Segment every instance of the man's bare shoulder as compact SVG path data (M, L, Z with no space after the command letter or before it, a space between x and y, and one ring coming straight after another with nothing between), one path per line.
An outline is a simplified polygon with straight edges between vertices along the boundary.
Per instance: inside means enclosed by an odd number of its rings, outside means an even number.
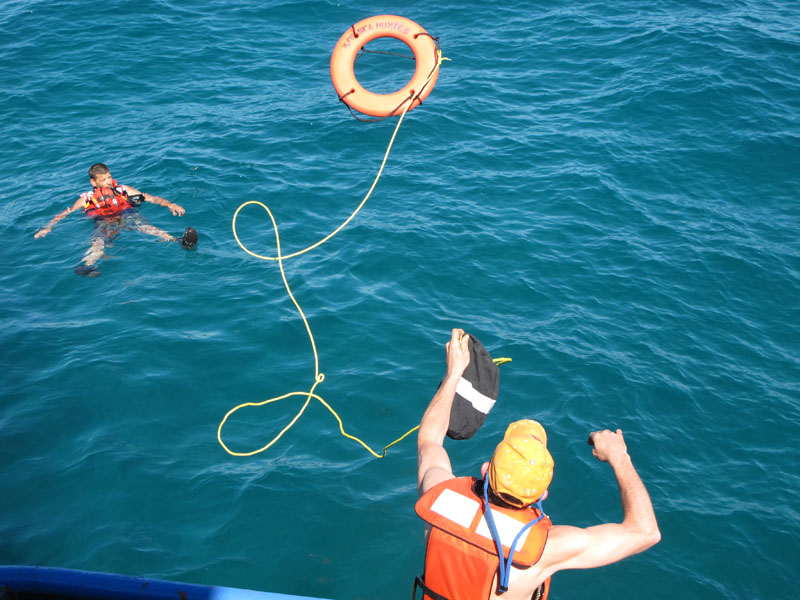
M587 530L575 526L559 525L553 525L548 533L547 542L540 562L547 564L556 564L583 548L589 541L589 535Z
M420 481L418 485L418 490L420 497L437 485L445 481L455 478L455 475L446 466L436 465L427 469L424 473L420 475Z
M529 599L534 591L548 578L558 571L568 567L571 558L579 554L589 541L587 537L587 530L572 526L556 525L549 530L546 544L540 560L529 568L514 567L511 572L509 590L501 596L494 594L491 598L511 600L524 599Z
M541 560L542 568L550 575L560 570L594 568L610 564L644 550L656 543L660 538L653 534L638 531L617 523L607 523L586 528L559 525L552 527Z

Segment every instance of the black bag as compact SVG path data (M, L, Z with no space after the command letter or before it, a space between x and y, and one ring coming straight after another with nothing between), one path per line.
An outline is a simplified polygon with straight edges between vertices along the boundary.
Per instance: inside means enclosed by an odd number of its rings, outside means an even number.
M497 400L499 389L499 369L485 348L477 339L470 335L469 344L470 362L459 381L451 411L447 435L452 439L460 440L471 438L481 426Z

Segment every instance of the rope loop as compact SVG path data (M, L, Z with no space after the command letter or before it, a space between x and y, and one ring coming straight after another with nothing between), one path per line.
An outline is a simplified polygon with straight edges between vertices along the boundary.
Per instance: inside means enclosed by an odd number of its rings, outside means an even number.
M405 104L391 137L377 173L368 191L358 206L334 231L306 248L284 255L281 249L279 230L274 216L266 204L254 200L246 201L237 208L232 219L232 231L237 244L248 254L261 260L277 261L283 284L305 326L314 358L314 383L307 392L296 391L258 402L244 402L229 410L219 424L217 434L218 441L225 451L233 456L244 457L251 456L265 451L278 441L297 421L305 411L312 399L317 400L329 410L337 421L342 435L360 444L375 457L384 458L388 449L401 441L418 429L418 424L394 441L384 447L382 453L378 454L362 440L345 432L341 418L331 406L320 396L315 393L316 387L324 381L325 375L319 371L319 360L315 340L307 319L291 290L284 269L284 260L299 256L316 248L329 240L345 228L360 211L371 196L383 172L394 142L408 110L430 82L440 67L443 60L438 38L431 38L435 41L436 63L418 92L413 91L388 115L375 119L358 118L348 104L351 114L360 120L369 122L380 121L394 113ZM270 441L259 449L247 452L232 451L224 442L221 434L223 427L231 415L244 407L258 407L295 396L305 397L304 402L299 410L287 425ZM241 210L247 205L257 205L264 209L268 215L275 235L276 251L275 256L261 255L247 248L239 238L236 226L237 218ZM355 90L351 91L339 97L340 101ZM353 37L359 37L353 25Z
M316 344L308 321L292 291L285 274L284 261L301 255L325 243L347 226L363 207L371 196L382 174L399 130L410 104L408 104L400 116L383 157L379 170L364 198L349 217L332 232L315 243L303 249L286 255L282 253L278 226L273 214L267 205L259 201L251 200L240 205L235 212L232 221L232 231L237 244L248 254L261 260L277 261L282 280L285 288L304 324L310 343L314 359L315 376L313 385L307 392L295 391L259 402L244 402L228 411L218 426L217 437L219 443L228 454L239 457L248 457L265 451L273 445L297 422L313 399L317 400L329 410L337 421L342 435L360 444L376 458L385 458L388 449L418 429L418 425L408 431L400 437L383 448L382 453L378 453L359 438L345 432L342 421L336 411L320 396L315 393L316 387L324 381L325 377L319 370ZM270 441L260 448L247 452L232 451L224 442L221 434L223 427L232 414L246 407L259 407L294 396L301 396L306 399L299 410L286 426ZM239 213L245 206L258 205L266 211L271 222L275 236L276 250L275 256L267 256L259 254L247 248L238 235L236 224Z

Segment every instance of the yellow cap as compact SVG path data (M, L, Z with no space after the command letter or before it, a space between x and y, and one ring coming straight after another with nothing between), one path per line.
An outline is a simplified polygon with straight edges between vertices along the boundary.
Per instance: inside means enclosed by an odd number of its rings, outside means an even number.
M490 463L488 472L489 484L493 492L513 504L515 499L520 506L527 506L540 498L552 480L554 462L546 446L547 438L544 428L536 420L521 420L508 425L504 438L497 446Z

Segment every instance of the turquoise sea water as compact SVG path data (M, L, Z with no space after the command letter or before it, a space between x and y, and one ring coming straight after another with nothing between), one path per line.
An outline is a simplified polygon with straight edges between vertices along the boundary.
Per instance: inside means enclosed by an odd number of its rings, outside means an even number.
M409 438L379 460L340 434L331 414L315 401L292 429L267 452L247 459L228 456L216 441L217 424L231 407L311 388L315 370L309 339L273 262L257 261L237 247L230 228L234 210L247 199L266 202L277 217L284 254L303 248L332 231L358 205L376 173L396 121L368 124L354 120L333 92L328 73L330 50L349 25L377 13L404 14L440 38L447 61L427 102L407 115L375 194L352 223L324 246L285 263L287 277L313 331L325 380L316 391L339 412L347 430L378 450L417 423L444 370L444 344L453 325L470 330L496 356L505 356L498 406L473 440L447 444L457 474L475 474L512 419L534 417L546 424L557 466L546 509L554 522L585 526L621 518L612 470L593 459L585 438L591 429L621 427L656 508L664 540L645 554L599 570L560 573L553 581L552 598L795 598L800 575L800 480L796 447L800 426L800 183L800 5L789 2L485 2L179 1L102 2L7 0L0 5L0 222L3 244L0 278L0 563L58 566L333 598L406 598L423 561L422 525L415 516L415 447ZM154 204L140 210L151 223L176 235L192 224L202 237L192 253L133 231L121 232L93 280L73 273L91 240L92 223L73 213L42 240L32 235L88 188L87 167L104 161L118 180L186 207L180 219ZM237 412L223 432L230 447L246 452L268 442L296 414L300 399ZM367 54L356 71L376 91L391 91L412 74L410 60ZM240 233L252 250L274 255L275 239L265 213L252 205L240 214Z

